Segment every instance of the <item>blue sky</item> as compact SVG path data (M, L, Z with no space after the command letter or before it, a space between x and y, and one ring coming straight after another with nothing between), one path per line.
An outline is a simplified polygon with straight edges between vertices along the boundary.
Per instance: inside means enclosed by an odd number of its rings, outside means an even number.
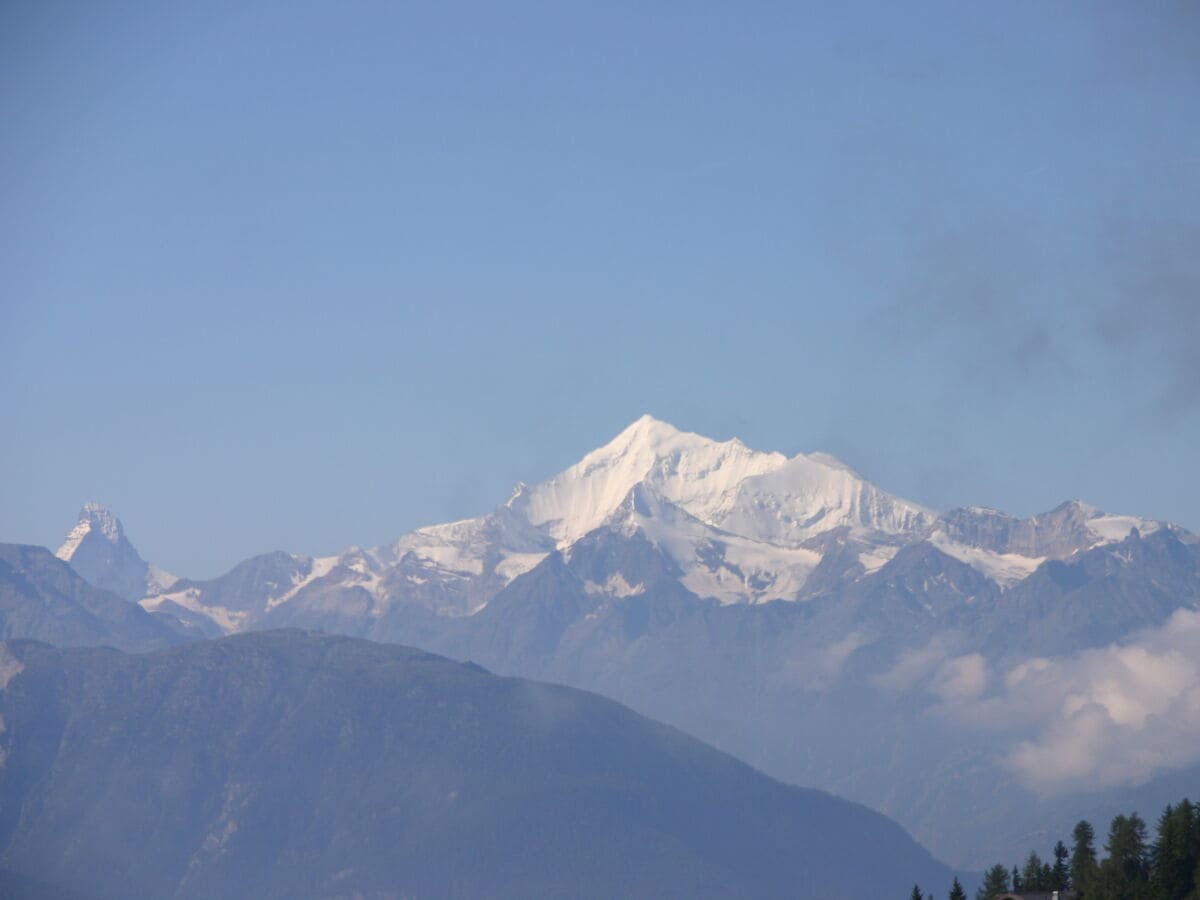
M887 489L939 508L982 503L1029 515L1071 497L1200 529L1200 114L1200 17L1194 4L574 4L102 4L5 3L0 14L0 382L5 413L0 453L0 539L56 545L86 499L113 506L146 556L184 575L209 576L260 550L322 552L382 542L418 525L477 514L504 500L513 483L551 475L646 411L685 428L767 449L832 451Z

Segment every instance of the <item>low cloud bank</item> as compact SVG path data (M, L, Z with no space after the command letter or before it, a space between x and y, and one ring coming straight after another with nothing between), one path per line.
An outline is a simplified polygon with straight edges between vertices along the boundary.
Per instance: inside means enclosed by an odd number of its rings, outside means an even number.
M1060 660L1031 660L1005 674L1005 691L998 702L1039 714L1034 736L1017 744L1004 760L1030 786L1043 793L1072 789L1141 784L1158 774L1200 762L1200 612L1179 611L1163 627L1140 634L1127 643L1091 650Z
M955 727L991 735L1005 765L1033 790L1048 794L1142 784L1157 775L1200 763L1200 611L1178 610L1163 626L1137 633L1123 642L1058 658L1032 658L1004 672L997 671L979 654L954 655L961 645L955 634L945 634L901 655L887 672L875 679L878 686L889 691L923 690L937 697L937 710Z

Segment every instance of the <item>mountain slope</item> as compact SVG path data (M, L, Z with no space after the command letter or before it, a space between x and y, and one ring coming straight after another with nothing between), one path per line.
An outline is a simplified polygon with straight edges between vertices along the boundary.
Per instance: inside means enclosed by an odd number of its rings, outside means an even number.
M0 543L0 639L26 638L45 641L61 646L106 645L128 650L150 650L178 644L182 637L138 606L92 586L45 548Z
M701 896L885 898L900 895L911 883L944 884L951 875L893 823L866 809L818 792L787 787L671 728L653 723L608 700L566 688L507 678L410 649L292 631L251 634L137 657L106 650L63 651L23 641L0 648L0 749L0 868L102 897Z
M1009 694L1022 672L1078 666L1072 659L1104 659L1082 673L1099 700L1111 695L1114 713L1188 688L1187 667L1200 658L1200 647L1138 648L1142 631L1166 627L1178 613L1200 615L1200 548L1167 529L1090 549L1064 562L1048 562L1035 576L1008 590L927 541L909 545L878 570L801 602L725 605L693 595L676 580L669 560L641 534L600 529L513 582L475 617L381 618L370 632L379 639L414 643L458 659L474 659L498 671L566 683L611 696L652 717L674 724L792 783L820 786L892 814L940 854L964 865L985 866L1001 845L1019 856L1029 833L1075 810L1100 808L1109 819L1133 796L1099 784L1093 795L1043 796L1026 785L1007 760L1013 751L1070 713L1072 697L1064 695L1060 712L1049 699ZM1141 746L1155 759L1161 731L1150 718L1142 730L1124 736L1131 759ZM1109 662L1110 646L1132 643Z

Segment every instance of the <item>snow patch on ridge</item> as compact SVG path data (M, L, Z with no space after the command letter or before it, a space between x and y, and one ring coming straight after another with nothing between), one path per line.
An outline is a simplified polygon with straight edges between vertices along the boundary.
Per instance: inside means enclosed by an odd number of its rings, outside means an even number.
M477 576L484 573L484 559L489 549L486 531L486 516L439 525L424 527L401 538L388 548L388 554L394 559L398 559L410 553L417 558L431 563L439 569L464 575Z
M1143 537L1158 531L1162 527L1161 523L1132 516L1114 515L1100 513L1093 517L1089 517L1087 521L1087 528L1100 539L1099 543L1119 542L1125 540L1130 534L1136 528Z
M231 610L224 607L204 604L201 600L201 591L196 588L189 588L181 591L160 594L142 599L138 605L149 612L155 612L168 602L173 603L182 608L209 618L226 634L231 634L240 630L250 616L248 612Z
M516 552L505 555L495 566L495 571L503 579L506 584L518 577L532 570L548 556L548 552L521 553Z
M177 576L164 570L156 565L152 563L148 565L147 586L148 593L152 595L164 592L170 588L175 582L179 580Z
M305 587L315 581L328 575L338 563L340 557L324 557L312 559L309 573L305 575L296 574L293 578L292 587L283 594L269 598L266 605L268 611L291 600Z
M898 546L883 545L858 553L858 561L863 567L866 574L876 571L892 559L899 550Z
M612 574L602 585L592 581L584 581L584 587L587 592L593 594L602 594L624 598L641 594L645 592L645 585L640 583L635 585L630 585L624 576L620 572Z
M989 550L952 541L944 532L938 531L930 535L929 542L940 551L972 567L1003 587L1017 583L1030 575L1045 561L1047 557L1029 557L1014 553L1002 554Z
M724 605L765 602L777 599L793 600L821 559L821 554L810 549L777 547L716 529L660 495L647 485L636 485L617 513L606 524L627 534L640 533L661 550L682 570L681 583L698 596L714 598Z

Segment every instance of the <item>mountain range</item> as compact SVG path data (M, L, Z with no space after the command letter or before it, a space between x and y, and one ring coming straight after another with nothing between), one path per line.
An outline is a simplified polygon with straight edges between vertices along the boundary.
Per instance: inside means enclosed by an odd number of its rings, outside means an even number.
M1028 519L977 506L940 513L885 492L830 455L766 453L684 432L646 416L563 472L532 486L520 484L498 508L478 518L418 529L386 545L316 558L279 551L249 558L215 580L176 579L142 560L112 514L87 506L58 555L86 579L131 601L181 638L295 626L418 646L506 674L546 679L597 691L701 737L786 781L827 789L892 814L941 858L977 868L1064 836L1082 812L1103 820L1127 803L1148 809L1200 764L1200 717L1187 703L1200 686L1200 541L1181 527L1070 501Z
M580 897L831 897L878 900L900 895L913 883L947 885L953 875L885 816L827 794L782 784L672 728L652 722L605 698L563 687L509 678L408 648L294 630L274 630L131 656L108 648L60 649L25 640L0 645L0 887L24 888L30 896L223 898Z

